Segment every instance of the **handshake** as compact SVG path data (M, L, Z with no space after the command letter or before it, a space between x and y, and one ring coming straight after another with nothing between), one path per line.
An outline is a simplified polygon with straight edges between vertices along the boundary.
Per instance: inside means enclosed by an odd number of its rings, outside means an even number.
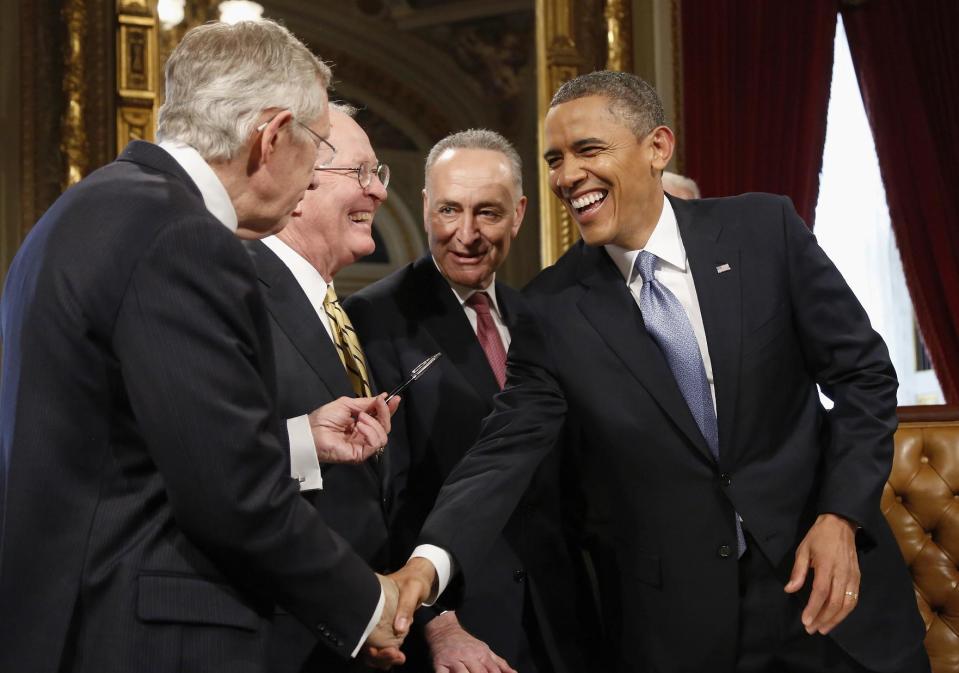
M362 655L367 664L376 668L385 670L405 662L405 655L401 652L400 647L409 631L414 611L424 602L434 597L437 589L437 578L435 569L430 561L424 558L414 557L409 560L405 566L396 572L386 576L377 574L381 585L385 601L381 617L366 641L362 650Z

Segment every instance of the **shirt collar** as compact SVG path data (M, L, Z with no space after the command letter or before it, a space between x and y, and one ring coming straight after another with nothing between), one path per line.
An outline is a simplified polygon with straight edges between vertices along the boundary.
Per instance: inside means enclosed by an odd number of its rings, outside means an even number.
M196 185L200 192L207 210L219 221L235 234L238 226L236 211L224 186L209 164L204 160L196 149L184 143L170 140L161 142L158 146L168 152L172 157L183 169Z
M314 289L318 296L310 297L311 301L315 299L322 303L325 299L328 288L333 283L328 283L312 264L286 243L274 235L261 239L264 244L274 252L293 274L302 287Z
M685 250L679 232L676 217L668 198L664 198L664 205L659 219L646 245L643 249L655 255L663 262L685 272L687 268L687 260ZM632 281L635 261L640 251L636 250L629 250L613 244L606 244L605 248L610 257L628 284Z
M478 292L486 292L490 300L491 304L497 315L502 316L498 306L498 302L495 290L495 272L491 277L489 284L485 288L477 289L459 284L450 280L443 275L438 264L435 259L435 257L431 257L433 262L437 269L449 285L460 305L464 306L469 297Z

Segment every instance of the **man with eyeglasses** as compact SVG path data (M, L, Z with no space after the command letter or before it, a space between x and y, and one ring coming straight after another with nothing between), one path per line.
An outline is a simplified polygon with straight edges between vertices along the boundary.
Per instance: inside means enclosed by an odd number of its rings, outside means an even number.
M346 105L330 104L330 143L337 148L335 159L315 168L315 183L293 211L289 224L278 234L246 244L254 262L269 313L278 376L277 411L287 422L292 476L299 482L302 495L369 565L382 571L388 567L387 498L389 451L369 461L363 454L352 457L318 451L309 429L311 411L340 396L370 396L372 383L364 354L336 297L333 280L338 271L375 251L371 225L377 209L386 198L390 169L378 161L367 136L352 117L356 110ZM357 670L318 645L307 628L288 615L279 614L270 650L271 672Z
M379 577L301 496L289 473L282 428L274 407L275 372L267 313L249 257L237 238L258 238L281 229L315 178L314 166L332 160L327 104L330 69L282 26L265 21L206 25L187 32L166 66L166 100L159 112L158 144L134 141L111 163L66 191L30 231L7 274L0 314L3 352L0 411L0 670L45 673L73 671L183 671L267 673L275 604L298 618L309 638L347 661L363 645L395 647L399 640L392 627L397 588L391 579ZM322 452L363 457L385 444L391 412L382 399L341 398L311 413L310 438Z

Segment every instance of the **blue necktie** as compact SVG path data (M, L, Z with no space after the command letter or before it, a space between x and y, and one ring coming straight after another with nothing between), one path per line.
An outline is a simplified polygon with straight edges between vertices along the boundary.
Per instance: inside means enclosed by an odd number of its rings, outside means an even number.
M639 303L647 331L662 351L691 413L704 438L714 459L719 463L719 442L717 421L703 360L691 323L682 305L673 293L655 278L654 272L657 256L645 250L639 252L634 264L636 272L643 280ZM738 553L740 557L745 550L745 542L738 514L735 518Z

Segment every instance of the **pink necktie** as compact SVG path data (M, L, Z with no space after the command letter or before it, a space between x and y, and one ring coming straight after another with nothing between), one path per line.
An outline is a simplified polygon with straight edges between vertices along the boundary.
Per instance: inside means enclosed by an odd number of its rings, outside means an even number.
M477 337L489 363L500 388L504 388L506 376L506 352L498 330L491 315L490 298L485 292L476 292L467 299L466 304L475 310L477 317Z

